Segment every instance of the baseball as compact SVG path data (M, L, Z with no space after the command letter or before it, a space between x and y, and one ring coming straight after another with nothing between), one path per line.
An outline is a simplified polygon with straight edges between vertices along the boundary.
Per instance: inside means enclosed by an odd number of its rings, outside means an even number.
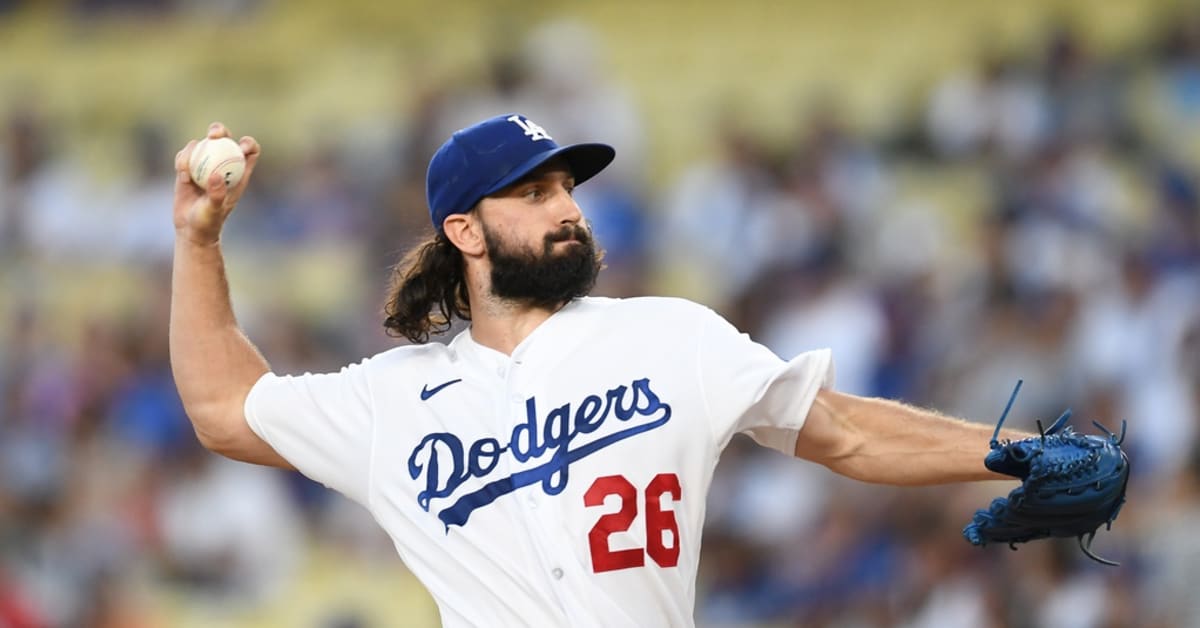
M206 138L197 143L192 152L189 163L189 171L194 182L201 187L206 187L208 179L213 171L222 172L226 187L234 187L240 182L245 170L246 160L240 145L235 141L227 137L214 139Z

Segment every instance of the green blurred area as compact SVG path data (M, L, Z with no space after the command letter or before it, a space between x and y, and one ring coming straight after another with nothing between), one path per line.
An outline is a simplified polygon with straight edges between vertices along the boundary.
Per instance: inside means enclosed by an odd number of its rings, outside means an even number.
M530 29L554 18L578 18L600 34L607 71L631 88L643 112L652 152L651 177L663 177L676 172L684 160L710 148L709 127L718 113L731 108L762 133L783 137L799 123L799 112L816 95L829 95L852 124L869 133L885 133L917 113L922 95L936 77L969 68L983 52L1019 49L1034 44L1056 20L1071 23L1101 53L1130 49L1163 20L1169 1L1019 0L1009 2L909 0L710 2L552 2L397 2L296 0L267 2L247 13L207 12L204 2L185 3L179 17L72 16L65 2L34 3L0 19L0 107L27 99L47 111L71 149L81 151L99 168L119 169L123 160L114 150L129 127L146 118L170 121L176 142L199 135L210 120L220 119L234 129L252 130L271 150L294 151L332 134L351 132L373 120L392 120L406 114L426 91L442 83L482 77L489 59L518 47Z

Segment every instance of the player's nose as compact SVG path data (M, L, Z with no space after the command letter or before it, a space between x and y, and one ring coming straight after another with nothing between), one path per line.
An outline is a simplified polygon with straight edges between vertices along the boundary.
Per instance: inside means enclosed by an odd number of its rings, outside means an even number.
M583 217L582 210L572 195L564 189L556 194L555 213L556 211L557 224L577 224L583 221Z

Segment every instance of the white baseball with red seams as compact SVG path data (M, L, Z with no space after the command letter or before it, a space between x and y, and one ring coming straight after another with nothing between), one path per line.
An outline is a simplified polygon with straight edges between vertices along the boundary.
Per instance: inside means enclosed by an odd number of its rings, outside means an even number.
M444 626L691 626L706 498L718 457L734 434L743 431L762 444L790 455L818 389L832 385L833 367L829 351L812 351L785 362L703 306L671 298L605 299L577 298L550 317L507 355L476 343L467 329L448 343L397 347L331 374L261 377L246 399L245 414L252 429L301 472L365 506L390 535L402 559L437 601Z
M239 144L231 138L223 137L214 139L204 138L194 146L189 160L189 172L193 181L201 187L207 187L207 181L213 172L220 172L227 187L235 187L241 180L244 174L246 165L245 156Z

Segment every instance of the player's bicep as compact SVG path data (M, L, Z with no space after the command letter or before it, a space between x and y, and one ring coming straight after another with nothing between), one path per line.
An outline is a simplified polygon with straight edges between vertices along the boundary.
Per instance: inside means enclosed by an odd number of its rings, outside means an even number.
M856 397L827 389L821 389L817 393L808 413L807 418L797 435L794 454L798 457L831 467L839 460L852 454L861 446L862 434L848 418L856 411Z

